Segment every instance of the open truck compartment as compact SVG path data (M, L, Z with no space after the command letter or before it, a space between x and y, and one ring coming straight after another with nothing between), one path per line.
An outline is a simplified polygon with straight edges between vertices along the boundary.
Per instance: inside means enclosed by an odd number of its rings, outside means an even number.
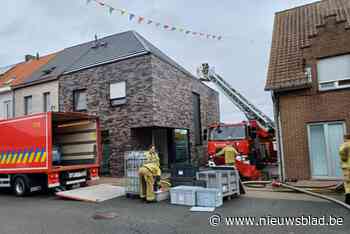
M52 162L53 166L66 166L88 164L95 164L97 161L97 144L98 128L96 119L88 116L75 114L53 113L52 116L52 137L53 151Z
M7 187L12 188L17 195L21 196L31 191L36 191L43 188L55 188L61 186L71 186L77 184L83 184L90 180L95 180L99 178L99 161L102 151L100 139L99 121L97 117L83 113L61 112L46 112L0 121L0 165L1 187ZM15 188L24 188L17 191Z

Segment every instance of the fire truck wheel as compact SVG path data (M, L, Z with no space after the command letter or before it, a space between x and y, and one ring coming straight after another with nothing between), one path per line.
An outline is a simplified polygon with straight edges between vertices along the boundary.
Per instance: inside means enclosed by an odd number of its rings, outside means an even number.
M29 183L28 178L26 178L22 176L19 176L15 178L13 185L13 189L16 196L23 196L27 194L29 187Z

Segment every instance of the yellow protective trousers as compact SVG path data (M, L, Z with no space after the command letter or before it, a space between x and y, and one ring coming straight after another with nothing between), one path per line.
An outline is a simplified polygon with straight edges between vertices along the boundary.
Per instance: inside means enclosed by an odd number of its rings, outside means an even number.
M345 194L350 194L350 168L343 168L342 171L343 169L344 180Z
M145 167L141 167L139 170L140 186L140 197L143 198L147 197L146 198L147 201L153 201L155 200L154 185L154 179L153 175L149 169Z

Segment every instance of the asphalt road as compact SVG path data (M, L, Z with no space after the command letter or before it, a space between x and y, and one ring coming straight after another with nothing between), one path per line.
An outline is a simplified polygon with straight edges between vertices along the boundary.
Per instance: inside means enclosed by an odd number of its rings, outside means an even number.
M0 192L0 234L86 234L94 233L98 234L123 233L243 233L267 233L271 234L290 233L323 233L327 234L334 233L350 233L350 212L334 204L313 199L306 198L302 195L266 192L249 192L248 195L225 202L223 207L216 209L215 213L222 217L231 216L250 216L259 217L274 216L287 217L306 216L310 215L314 217L329 216L345 218L343 225L337 226L265 226L261 227L253 226L226 226L222 223L215 227L210 226L208 220L213 213L196 213L190 212L188 207L171 205L167 202L152 204L146 204L139 200L131 200L123 197L97 204L92 203L62 200L52 195L39 195L23 198L17 198L6 192ZM104 220L97 220L92 217L98 212L113 212L118 215L114 219Z

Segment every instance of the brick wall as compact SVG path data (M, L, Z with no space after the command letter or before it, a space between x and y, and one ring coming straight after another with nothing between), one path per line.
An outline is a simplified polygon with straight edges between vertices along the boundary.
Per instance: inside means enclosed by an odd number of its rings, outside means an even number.
M192 90L196 90L201 96L201 104L204 115L202 115L202 124L203 128L210 123L219 120L218 101L218 97L216 92L203 85L199 81L189 77L172 66L150 55L146 55L121 61L84 70L74 73L62 76L60 79L60 107L62 111L73 111L73 90L85 88L87 91L87 109L89 113L98 115L100 117L102 130L109 130L110 145L111 171L112 175L118 176L123 174L123 160L125 151L141 147L138 141L146 136L147 132L143 133L131 128L155 127L188 128L192 133L192 100L191 98ZM109 83L115 81L126 81L127 89L127 103L118 107L111 107L109 101ZM198 157L205 155L205 149L201 145ZM132 135L137 133L143 135L133 139ZM195 154L195 148L192 143L191 151ZM191 133L191 142L194 141ZM210 110L208 114L206 110Z
M350 30L346 30L344 22L337 23L335 17L327 17L326 24L318 28L318 35L312 39L311 46L303 49L303 56L306 65L311 65L313 75L312 84L312 88L308 89L285 92L279 93L281 125L283 138L284 155L286 170L286 178L310 179L311 175L308 145L307 128L308 123L316 122L345 121L348 130L350 126L350 89L330 91L319 91L317 79L317 59L324 57L334 56L343 54L350 53Z
M203 141L201 145L196 145L194 135L193 109L192 102L192 91L200 95L201 122L202 130L206 128L211 124L215 122L219 122L219 110L218 93L207 86L195 78L191 77L168 64L153 56L152 57L153 88L155 95L153 109L155 114L153 118L156 126L175 128L188 128L190 133L191 152L192 162L202 164L207 158L207 142Z

